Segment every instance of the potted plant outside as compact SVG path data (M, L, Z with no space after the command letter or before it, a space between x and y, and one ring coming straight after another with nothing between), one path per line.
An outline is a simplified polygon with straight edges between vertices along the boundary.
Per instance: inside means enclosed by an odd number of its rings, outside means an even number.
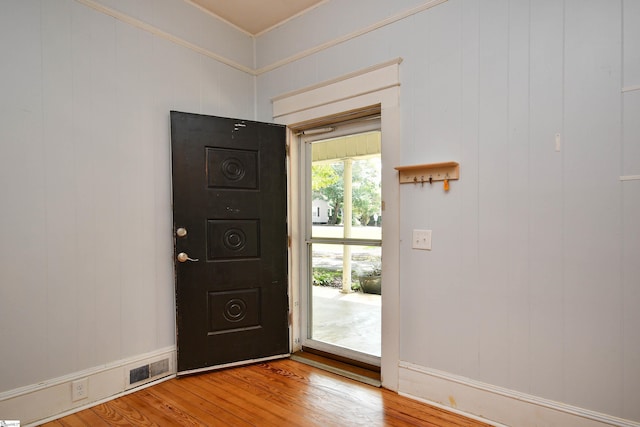
M381 295L381 268L377 265L373 270L362 275L359 278L360 287L361 291L365 293Z

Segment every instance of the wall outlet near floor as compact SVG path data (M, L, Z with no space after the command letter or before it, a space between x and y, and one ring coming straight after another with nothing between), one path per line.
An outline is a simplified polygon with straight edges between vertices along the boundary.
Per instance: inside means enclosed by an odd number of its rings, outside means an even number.
M83 399L88 398L88 378L84 378L72 382L71 385L72 386L71 393L71 397L73 402Z
M428 250L432 250L432 230L425 230L413 229L412 249Z

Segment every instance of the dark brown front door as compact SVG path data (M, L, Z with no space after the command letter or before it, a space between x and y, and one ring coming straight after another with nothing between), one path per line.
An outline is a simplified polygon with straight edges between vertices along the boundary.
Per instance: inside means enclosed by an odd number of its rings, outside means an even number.
M288 321L285 144L285 127L278 125L171 111L171 126L177 322L178 374L224 365L282 355L289 354Z

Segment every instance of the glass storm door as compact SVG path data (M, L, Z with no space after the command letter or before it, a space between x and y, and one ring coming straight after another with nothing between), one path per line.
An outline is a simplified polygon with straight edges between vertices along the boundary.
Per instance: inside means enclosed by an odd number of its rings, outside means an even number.
M306 287L307 315L302 345L379 366L381 351L381 297L382 287L381 268L382 224L381 195L381 141L378 121L372 120L346 128L337 128L330 134L303 137L304 148L306 211L306 275L308 282Z

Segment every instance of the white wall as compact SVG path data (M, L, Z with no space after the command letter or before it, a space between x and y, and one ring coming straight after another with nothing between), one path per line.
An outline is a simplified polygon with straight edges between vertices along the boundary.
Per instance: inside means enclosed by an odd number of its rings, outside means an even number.
M1 346L0 393L175 345L174 294L171 223L169 113L171 109L245 118L254 118L254 77L117 19L74 0L3 0L0 5L0 266L0 340ZM124 1L104 0L104 4L238 63L251 66L253 62L252 38L220 23L182 0Z
M80 2L96 2L100 6L104 6L113 11L123 13L128 17L150 25L155 29L165 32L186 42L208 51L226 60L232 61L244 67L253 68L254 62L253 38L247 34L233 28L213 15L185 0L76 0Z
M425 187L406 185L401 188L401 306L400 357L403 362L604 414L640 422L640 244L640 181L620 181L620 175L640 175L640 91L621 92L622 88L640 84L640 7L637 1L567 0L453 0L317 52L313 48L371 25L378 16L393 16L416 6L416 1L394 2L357 2L333 0L257 39L258 67L265 69L289 57L296 59L258 76L258 119L270 121L272 97L401 56L402 139L399 143L403 165L453 160L461 163L461 180L452 183L450 193L444 193L440 184ZM411 231L415 228L433 229L433 252L410 250ZM555 151L555 133L561 135L561 151Z
M402 139L398 141L403 164L455 160L461 163L461 177L446 195L439 187L401 187L401 362L640 422L640 181L619 181L619 175L640 175L640 91L620 91L640 84L640 4L635 0L452 0L339 43L339 38L428 3L423 0L385 1L333 0L257 39L256 67L266 70L282 61L281 66L258 76L256 100L253 77L211 58L249 68L253 63L252 40L180 0L100 0L100 4L134 19L126 22L86 6L87 0L3 0L0 6L0 288L1 393L174 345L168 110L173 109L271 121L271 97L401 56ZM408 248L412 228L432 228L434 251L419 253ZM163 31L186 42L178 45L158 35ZM160 30L154 35L135 25L136 20ZM561 152L554 151L554 134L561 133ZM185 43L207 49L207 55L185 48Z

